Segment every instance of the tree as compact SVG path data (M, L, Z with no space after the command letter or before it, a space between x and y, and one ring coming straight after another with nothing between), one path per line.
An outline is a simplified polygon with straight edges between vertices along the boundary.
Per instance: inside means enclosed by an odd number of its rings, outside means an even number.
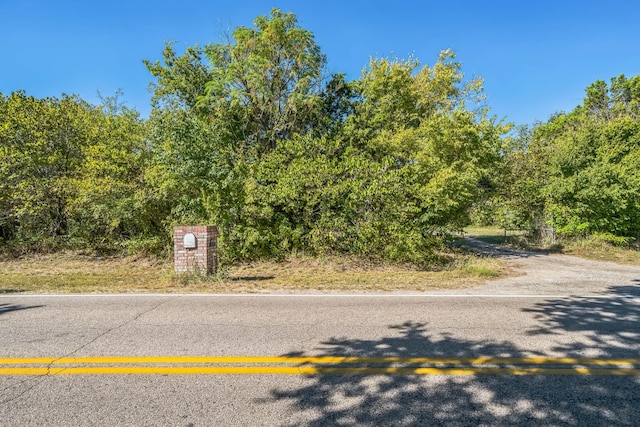
M147 127L137 112L117 103L119 93L114 97L105 98L102 105L92 110L91 127L93 138L86 140L82 148L82 162L78 166L71 183L72 189L69 200L69 210L75 224L70 233L71 237L80 239L94 246L112 247L127 241L147 237L161 236L164 232L162 208L154 201L154 192L145 176L149 161L150 153L146 132Z
M154 87L155 107L150 121L154 143L155 164L152 168L156 180L173 207L173 221L204 221L218 224L222 232L220 241L223 251L227 242L243 240L242 229L247 220L246 191L250 175L262 156L274 149L277 141L318 130L315 124L330 128L323 111L332 108L321 96L325 60L311 33L299 27L295 15L274 9L269 16L256 17L253 27L238 27L226 41L187 49L184 55L178 57L170 44L163 51L164 64L146 62L147 67L158 80ZM337 79L327 90L337 103L337 94L342 90Z
M90 127L91 107L77 97L64 96L60 99L48 98L41 100L26 96L25 92L15 92L2 100L2 127L0 131L0 142L4 161L0 168L0 193L4 210L5 232L19 239L35 242L68 234L70 223L68 203L72 179L82 160L82 147L91 136Z
M212 121L222 121L228 125L229 136L250 156L255 157L273 149L277 141L290 138L295 133L304 134L310 131L319 106L326 60L315 41L312 33L298 26L296 16L273 8L270 16L261 16L255 19L253 27L239 27L234 30L231 37L224 43L209 44L205 48L211 78L206 84L205 93L199 100L201 106L205 108Z
M443 243L442 235L460 228L469 221L469 210L480 193L481 182L497 159L504 126L489 117L482 105L482 83L478 80L466 81L453 52L443 51L434 65L420 68L417 60L373 59L359 80L347 82L341 73L324 79L325 58L310 32L299 27L295 15L274 9L269 16L257 17L253 27L238 27L224 42L189 49L179 57L169 45L164 51L164 64L146 64L158 79L155 88L155 107L151 119L155 174L173 208L173 221L206 221L220 225L222 254L229 258L279 257L295 251L318 253L337 252L426 263L435 248Z
M275 148L257 163L247 189L247 212L251 213L245 225L249 237L243 241L262 253L277 250L303 250L315 253L338 252L426 264L433 261L433 250L442 245L443 235L461 228L469 221L469 209L480 194L480 183L497 160L501 143L500 136L507 128L486 118L486 110L471 110L466 107L478 100L482 89L479 81L466 82L451 52L443 52L434 66L419 69L417 60L373 59L361 78L351 84L352 91L345 100L349 112L330 136L316 137L312 135L278 141Z
M640 77L628 79L623 75L611 79L611 86L600 80L587 87L584 103L567 114L557 114L546 123L537 127L532 135L529 148L524 157L538 190L532 197L545 219L561 233L567 235L602 234L629 238L640 236L640 205L637 167L640 148L640 125L638 111L640 93L637 88Z
M149 152L143 124L136 111L118 107L116 101L107 99L107 105L92 106L76 96L63 95L61 99L53 98L37 99L22 92L15 92L8 96L0 96L0 153L5 161L0 166L0 234L5 241L13 241L25 249L67 246L109 247L114 248L125 241L143 236L158 236L161 219L157 216L150 200L147 183L144 179Z

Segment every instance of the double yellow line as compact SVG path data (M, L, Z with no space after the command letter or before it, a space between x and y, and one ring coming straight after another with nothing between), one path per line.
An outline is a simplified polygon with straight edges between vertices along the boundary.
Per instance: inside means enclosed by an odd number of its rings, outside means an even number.
M231 375L254 374L298 375L352 374L373 375L588 375L613 375L640 376L640 359L554 358L550 357L510 358L488 357L469 358L449 357L384 357L314 356L233 357L148 356L149 357L0 358L0 376L29 375Z

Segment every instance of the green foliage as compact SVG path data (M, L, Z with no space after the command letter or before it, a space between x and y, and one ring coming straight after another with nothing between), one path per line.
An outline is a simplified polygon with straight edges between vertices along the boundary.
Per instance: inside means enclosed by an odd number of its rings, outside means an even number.
M136 236L156 233L153 222L161 220L146 196L143 174L148 150L144 138L144 124L133 111L126 109L118 110L115 104L93 107L75 96L40 99L26 96L23 92L16 92L6 97L0 95L0 149L5 160L0 167L0 226L2 239L38 249L71 246L109 247L120 241Z
M481 80L466 81L452 52L443 51L433 67L419 67L418 60L373 59L358 81L346 82L341 73L323 81L325 60L311 33L297 26L295 15L274 9L269 16L257 17L252 28L238 27L225 42L187 49L183 56L177 56L170 45L164 50L164 65L146 63L158 81L155 87L156 107L150 120L156 157L153 169L165 197L171 201L173 221L198 221L218 224L221 231L220 247L225 259L278 258L294 252L343 253L428 264L444 236L469 222L468 211L480 194L479 182L487 175L498 158L501 136L507 128L489 119L483 108L471 109L482 101ZM201 62L204 53L209 63Z
M593 240L607 243L614 246L621 247L627 247L631 243L633 239L628 237L617 236L613 234L609 233L597 233L591 236Z
M433 65L421 65L417 59L373 58L357 80L346 81L344 74L326 75L326 60L311 32L300 27L294 14L273 9L269 15L257 17L251 27L238 27L222 42L186 48L180 55L169 42L162 51L162 61L143 61L153 76L153 111L148 121L118 103L117 95L96 108L75 96L37 99L20 92L0 97L0 240L6 246L47 250L67 246L95 249L123 248L132 253L164 253L170 246L170 227L179 223L217 224L221 233L219 247L223 259L283 258L293 253L346 254L420 264L437 262L436 254L447 236L474 221L506 227L539 228L550 224L564 235L591 235L615 245L625 245L640 236L640 76L612 78L609 84L600 80L587 87L584 102L570 113L557 114L543 124L517 128L504 138L510 127L487 115L481 79L466 80L452 51L442 51Z
M19 93L0 98L0 147L6 160L0 168L0 236L6 240L61 238L76 245L125 248L132 253L156 253L169 246L170 227L179 223L217 224L220 231L219 248L223 259L283 258L293 253L346 254L426 265L438 261L437 252L448 236L468 223L470 209L484 196L495 175L503 148L502 136L509 128L491 118L483 104L482 80L466 80L452 51L443 51L432 66L421 66L417 59L373 58L359 79L347 82L343 74L326 76L326 59L310 32L300 27L294 14L273 9L269 15L256 18L252 27L238 27L223 42L191 47L179 54L171 43L165 45L160 62L143 61L153 76L153 112L147 121L109 97L101 107L91 106L76 97L38 100Z
M606 115L601 112L592 115L586 108L576 110L560 134L554 141L554 149L549 158L549 182L545 187L550 212L554 222L561 232L569 234L585 234L597 232L610 233L621 236L637 236L640 232L640 186L637 178L638 174L640 146L640 121L625 113L619 114L612 108Z
M462 85L462 75L451 72L459 68L450 52L445 51L432 70L426 67L414 76L416 61L374 60L359 81L354 82L347 102L352 111L332 134L320 138L312 134L277 140L275 147L252 162L244 186L245 204L241 223L230 229L228 251L234 258L284 256L292 251L319 253L345 253L426 264L433 259L433 251L442 245L442 236L467 224L469 209L478 196L478 183L498 157L499 135L504 131L479 113L463 109L468 93L481 91L478 82ZM443 80L458 87L443 89Z
M72 190L72 181L82 162L82 147L92 137L90 129L91 117L90 107L77 98L65 96L61 99L50 99L38 100L21 92L16 92L6 97L1 97L0 147L4 161L0 166L0 204L2 208L3 234L19 240L34 241L66 235L71 227L68 204Z
M278 140L287 139L295 133L306 133L311 125L319 107L323 68L326 61L310 32L298 26L295 15L273 9L270 16L260 16L254 20L255 27L239 27L234 30L231 38L224 43L209 44L205 48L210 78L206 83L204 93L199 98L199 106L204 109L211 120L225 125L225 129L245 158L252 160L273 149Z
M640 236L640 181L637 174L640 169L640 136L639 93L640 76L628 79L622 75L612 79L609 87L604 81L598 81L587 88L584 104L568 114L557 114L546 123L513 137L512 148L503 154L504 179L500 187L499 203L515 212L532 226L553 225L560 234L582 236L594 234L619 238L623 240Z

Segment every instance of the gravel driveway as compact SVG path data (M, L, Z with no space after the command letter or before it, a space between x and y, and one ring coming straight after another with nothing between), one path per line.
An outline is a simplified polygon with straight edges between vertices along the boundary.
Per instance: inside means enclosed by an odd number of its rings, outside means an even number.
M608 262L602 262L564 255L525 251L487 243L471 238L465 238L465 245L468 249L506 260L519 276L490 281L483 285L467 290L464 294L511 295L553 295L580 296L612 294L618 296L629 296L640 297L640 267L624 265Z

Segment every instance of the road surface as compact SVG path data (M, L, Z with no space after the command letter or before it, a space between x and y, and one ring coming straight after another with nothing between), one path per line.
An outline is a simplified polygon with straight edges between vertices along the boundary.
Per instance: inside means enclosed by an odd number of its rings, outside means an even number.
M509 260L522 275L454 293L359 295L288 294L276 295L170 295L0 296L0 425L190 426L245 425L287 426L366 425L568 425L637 425L640 418L640 268L504 250L497 255Z

